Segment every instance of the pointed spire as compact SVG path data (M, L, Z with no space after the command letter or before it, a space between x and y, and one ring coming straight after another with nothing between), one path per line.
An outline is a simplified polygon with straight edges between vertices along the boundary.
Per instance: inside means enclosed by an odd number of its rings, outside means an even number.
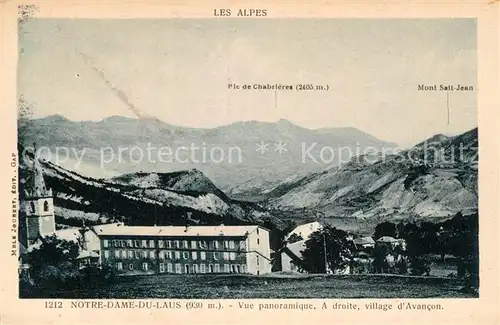
M36 148L36 144L34 142L34 151L33 166L32 175L33 197L52 197L52 191L47 189L44 179L43 174L43 170L41 165L38 159Z

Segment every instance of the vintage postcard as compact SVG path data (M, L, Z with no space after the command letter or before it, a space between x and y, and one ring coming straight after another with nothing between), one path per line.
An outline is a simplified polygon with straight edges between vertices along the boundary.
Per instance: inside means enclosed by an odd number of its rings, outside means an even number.
M10 1L1 2L2 97L3 195L3 268L1 320L3 324L69 324L262 323L498 324L498 283L499 157L498 152L499 2L480 1L463 3L376 2L248 3L120 2Z

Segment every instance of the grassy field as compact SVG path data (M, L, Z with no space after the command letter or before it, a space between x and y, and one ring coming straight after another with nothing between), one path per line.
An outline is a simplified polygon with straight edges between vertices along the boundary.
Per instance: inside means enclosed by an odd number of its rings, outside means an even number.
M326 276L322 275L297 277L271 276L211 275L156 275L150 276L121 277L115 283L102 287L97 290L81 292L59 292L55 294L61 298L176 298L223 299L246 298L463 298L474 297L474 295L462 292L463 282L457 279L391 276L378 275L356 276Z

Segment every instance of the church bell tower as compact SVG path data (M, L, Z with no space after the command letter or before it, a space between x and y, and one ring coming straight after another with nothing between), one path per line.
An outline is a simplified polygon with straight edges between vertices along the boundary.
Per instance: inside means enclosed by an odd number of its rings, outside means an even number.
M43 170L36 155L36 148L35 146L32 169L28 180L27 180L25 192L25 199L23 203L23 208L25 216L26 228L26 237L28 246L32 245L39 237L43 237L55 234L55 218L52 189L47 189L44 181Z

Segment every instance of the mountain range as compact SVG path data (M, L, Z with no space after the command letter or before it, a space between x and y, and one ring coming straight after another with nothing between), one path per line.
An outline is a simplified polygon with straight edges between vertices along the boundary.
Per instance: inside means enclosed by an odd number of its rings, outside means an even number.
M210 129L191 128L175 126L153 118L136 119L117 116L113 116L97 122L89 121L79 122L71 121L59 115L54 115L43 118L19 121L21 125L28 125L24 136L26 143L36 142L37 146L51 148L51 155L48 159L67 169L95 178L108 178L126 173L145 172L171 173L178 171L195 169L199 170L230 197L248 200L261 199L262 193L269 191L284 181L302 177L346 159L346 154L342 152L335 152L336 156L327 160L304 158L304 148L313 148L307 152L312 157L319 158L324 147L330 149L347 148L351 151L368 149L395 148L395 144L380 140L355 128L327 128L311 130L301 127L283 119L275 123L252 121L235 123ZM56 148L69 148L82 154L82 160L78 161L76 156L71 153L54 161L54 156ZM158 155L161 148L173 154L180 148L180 157L170 156L161 163ZM148 147L153 148L152 153L153 159L138 159L137 153L146 153ZM194 155L188 148L192 145L198 148ZM216 157L209 156L213 150ZM258 150L261 143L266 146ZM282 150L277 146L282 143Z
M349 163L315 172L299 179L283 183L267 194L266 205L270 208L297 214L313 214L327 219L344 218L354 219L357 224L361 225L366 222L375 223L384 220L436 220L450 217L459 212L465 215L477 212L478 206L478 128L453 137L441 135L434 136L412 148L393 155L385 156L379 153L354 157Z

